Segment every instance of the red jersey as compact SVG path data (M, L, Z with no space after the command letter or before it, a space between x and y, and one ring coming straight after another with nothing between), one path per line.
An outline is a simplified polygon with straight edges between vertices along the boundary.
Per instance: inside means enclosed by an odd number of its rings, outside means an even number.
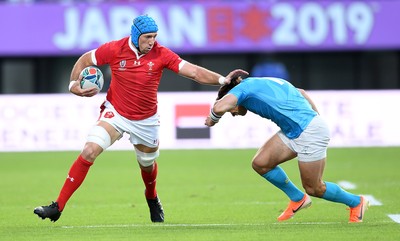
M156 42L150 52L144 55L139 55L136 49L131 42L130 37L126 37L120 40L112 41L104 44L95 50L95 58L94 63L97 65L109 64L112 73L110 86L107 92L107 100L114 106L118 113L130 120L140 120L145 119L153 115L157 112L157 92L164 68L167 68L176 73L179 71L179 65L182 60L176 53Z

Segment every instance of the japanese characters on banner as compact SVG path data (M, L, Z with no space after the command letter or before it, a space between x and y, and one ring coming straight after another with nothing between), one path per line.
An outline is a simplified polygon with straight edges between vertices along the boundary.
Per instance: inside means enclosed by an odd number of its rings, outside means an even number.
M0 55L77 55L108 41L122 38L129 35L133 18L141 14L150 14L157 22L159 27L158 42L180 53L223 52L254 52L340 50L387 49L398 49L400 45L400 31L396 31L396 23L400 22L400 1L386 0L368 0L364 1L342 0L325 0L321 1L301 0L280 1L267 0L263 1L208 1L150 2L140 1L133 4L109 3L81 3L61 4L57 3L35 4L14 4L0 3L0 32L8 37L0 39Z
M24 151L81 150L85 142L87 133L97 120L100 111L99 107L105 98L104 93L90 98L83 98L68 94L49 94L47 95L0 95L0 152ZM209 128L204 125L204 121L215 98L215 92L173 92L159 94L159 111L161 118L160 147L166 149L257 148L278 130L275 124L249 112L245 117L233 117L229 114L225 115L216 126ZM400 128L399 124L400 114L397 110L400 102L400 90L384 90L382 91L309 91L310 96L314 99L323 118L327 120L331 133L331 147L378 146L400 146ZM127 134L117 142L109 149L114 150L132 150Z

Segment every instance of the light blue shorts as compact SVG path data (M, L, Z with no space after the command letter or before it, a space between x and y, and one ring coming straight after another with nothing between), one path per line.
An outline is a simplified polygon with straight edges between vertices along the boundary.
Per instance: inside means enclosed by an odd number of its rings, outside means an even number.
M296 152L298 156L298 160L304 162L308 162L317 161L326 158L327 153L327 149L330 139L330 134L329 129L325 121L318 115L313 118L313 119L299 137L294 139L290 139L286 136L280 130L277 134L282 140L292 151Z

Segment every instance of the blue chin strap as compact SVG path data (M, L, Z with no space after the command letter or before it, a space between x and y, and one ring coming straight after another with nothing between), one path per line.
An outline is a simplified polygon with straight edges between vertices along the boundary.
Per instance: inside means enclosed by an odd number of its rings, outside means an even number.
M133 23L131 29L131 40L135 47L139 49L139 43L138 43L140 35L147 33L154 33L158 31L158 27L154 19L146 15L142 15L137 17L133 20Z

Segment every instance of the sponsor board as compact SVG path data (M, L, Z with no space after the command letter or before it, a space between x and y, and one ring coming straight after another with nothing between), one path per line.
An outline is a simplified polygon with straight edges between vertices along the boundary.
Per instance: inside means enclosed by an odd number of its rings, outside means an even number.
M105 98L105 94L101 93L91 98L83 98L68 94L14 95L0 95L0 152L17 151L81 150L85 142L87 133L95 123L100 113L100 106ZM160 147L166 149L198 149L227 148L258 148L279 129L275 124L250 112L245 116L232 117L229 113L225 115L216 126L209 128L204 125L204 121L209 112L215 98L215 92L169 92L159 94L159 112L161 120L160 137ZM400 146L400 127L398 123L400 116L397 105L400 101L400 90L382 90L380 91L308 91L309 95L313 98L322 116L328 123L331 133L330 147L341 147ZM126 134L109 149L120 150L133 150Z

